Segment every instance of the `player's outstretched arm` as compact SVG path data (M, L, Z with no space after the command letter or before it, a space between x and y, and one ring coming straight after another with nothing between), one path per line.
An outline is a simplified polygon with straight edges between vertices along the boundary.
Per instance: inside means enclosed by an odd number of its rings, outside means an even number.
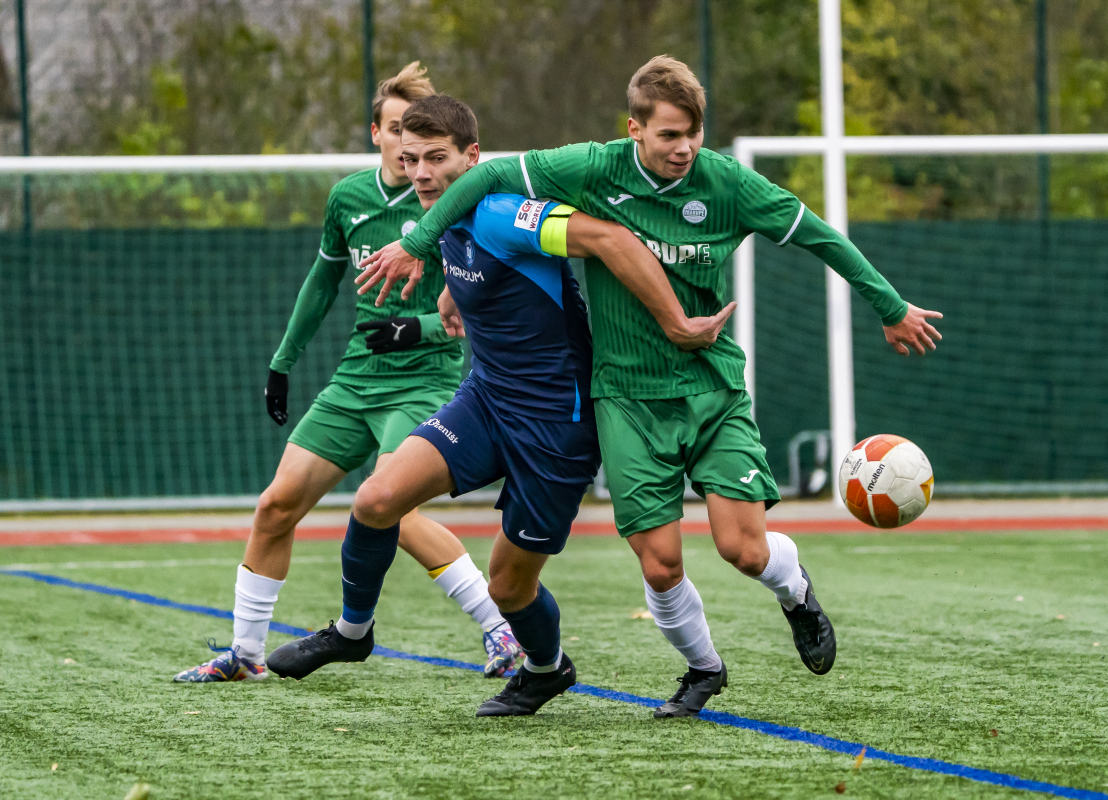
M942 313L918 308L904 301L888 281L872 265L852 242L808 209L804 209L802 217L790 242L804 248L818 257L845 279L864 298L870 303L881 318L887 342L901 355L908 356L911 348L921 355L936 348L935 340L941 340L941 334L926 320L930 318L941 319Z
M436 258L438 239L448 228L474 209L486 195L495 193L518 194L532 199L542 197L570 204L577 203L588 171L591 144L584 143L545 151L531 151L525 155L493 159L478 165L463 175L449 187L417 225L399 244L394 243L373 254L361 264L366 273L358 278L363 294L379 282L384 281L376 303L380 306L397 281L407 280L401 296L407 299L422 276L422 261Z
M688 319L661 265L646 246L630 231L615 223L599 220L577 211L568 218L567 251L571 257L599 257L608 268L648 309L671 341L682 349L689 350L706 347L715 342L724 325L736 307L734 301L714 316Z
M448 228L475 208L487 194L501 192L505 193L526 194L527 190L518 156L491 160L474 167L452 184L412 231L401 242L395 242L370 255L359 264L363 271L356 278L359 294L365 294L370 288L383 281L376 303L379 307L397 282L406 281L402 294L403 299L408 299L421 279L424 261L434 257L438 239Z

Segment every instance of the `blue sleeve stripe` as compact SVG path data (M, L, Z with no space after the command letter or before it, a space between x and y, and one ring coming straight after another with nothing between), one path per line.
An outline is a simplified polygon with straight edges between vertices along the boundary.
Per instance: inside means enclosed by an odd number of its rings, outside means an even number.
M575 378L575 404L572 417L572 421L577 422L581 421L581 399L578 385Z

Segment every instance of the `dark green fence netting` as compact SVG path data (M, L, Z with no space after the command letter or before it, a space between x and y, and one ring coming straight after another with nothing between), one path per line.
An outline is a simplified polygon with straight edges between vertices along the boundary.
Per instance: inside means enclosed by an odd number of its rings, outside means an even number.
M0 500L258 494L271 478L288 434L341 358L353 318L353 281L347 281L333 310L291 375L290 424L280 429L265 414L263 394L269 359L279 342L300 285L319 245L317 227L270 228L37 230L0 232ZM854 353L858 436L890 431L913 439L929 453L939 482L1064 481L1108 478L1108 226L1101 222L868 222L851 227L851 236L909 301L943 311L941 350L925 359L896 357L884 342L877 317L856 298L854 309ZM787 443L798 431L828 428L825 286L822 265L798 248L780 249L759 240L756 259L757 415L774 472L785 481ZM363 475L353 475L339 488L352 491Z

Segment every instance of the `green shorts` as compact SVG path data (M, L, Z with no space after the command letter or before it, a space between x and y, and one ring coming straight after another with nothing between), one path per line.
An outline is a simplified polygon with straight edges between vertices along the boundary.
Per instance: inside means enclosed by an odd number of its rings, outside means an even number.
M622 398L598 398L594 404L606 481L611 493L617 529L624 537L680 519L683 515L684 476L687 472L698 495L714 494L743 501L765 501L767 510L781 498L768 465L758 430L751 416L751 399L745 391L724 389L675 399L637 400Z
M447 382L436 384L418 384L402 387L390 386L355 387L332 380L323 390L289 436L289 441L331 462L346 472L351 472L366 463L372 455L393 452L415 427L433 415L454 396L457 386Z

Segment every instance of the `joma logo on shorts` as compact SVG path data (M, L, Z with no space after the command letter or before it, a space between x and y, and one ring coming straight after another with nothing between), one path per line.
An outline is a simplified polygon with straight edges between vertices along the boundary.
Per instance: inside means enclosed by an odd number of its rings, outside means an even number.
M667 265L688 263L697 264L712 264L709 244L673 244L646 239L641 234L635 233L643 241L659 261Z
M452 276L466 281L475 283L479 281L484 282L483 271L474 271L466 270L450 264L445 264L445 271Z
M458 444L458 437L451 431L442 425L438 418L431 418L422 423L421 426L430 426L442 432L449 441L454 444Z

